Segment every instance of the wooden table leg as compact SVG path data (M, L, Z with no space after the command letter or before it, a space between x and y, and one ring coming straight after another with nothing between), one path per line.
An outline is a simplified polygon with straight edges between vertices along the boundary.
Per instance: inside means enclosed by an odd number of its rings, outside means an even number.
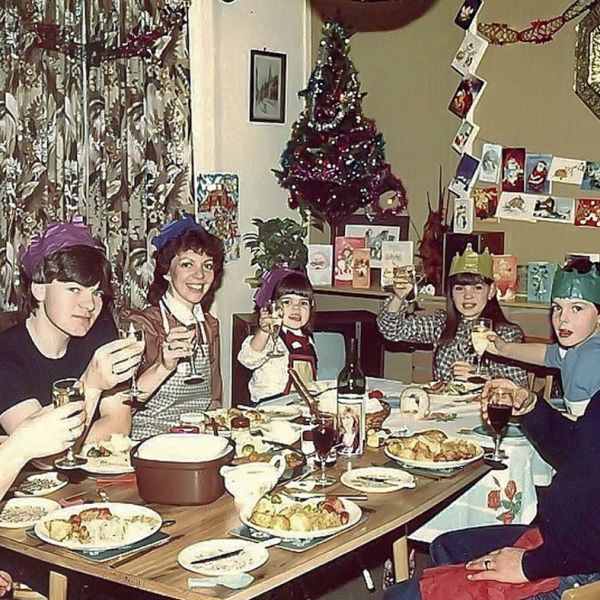
M67 600L67 590L68 580L66 576L60 573L50 571L49 582L49 596L48 600Z
M396 583L407 580L409 576L408 551L407 538L405 535L395 540L392 547L395 578Z

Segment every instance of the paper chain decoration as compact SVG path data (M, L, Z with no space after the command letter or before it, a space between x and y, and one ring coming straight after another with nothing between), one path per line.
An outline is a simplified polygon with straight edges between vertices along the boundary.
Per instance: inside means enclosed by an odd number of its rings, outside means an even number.
M552 41L554 36L567 22L572 20L594 7L600 0L575 0L561 15L545 20L533 20L529 28L519 31L511 28L508 24L495 22L478 24L478 31L490 44L499 45L518 43L531 43L540 44Z

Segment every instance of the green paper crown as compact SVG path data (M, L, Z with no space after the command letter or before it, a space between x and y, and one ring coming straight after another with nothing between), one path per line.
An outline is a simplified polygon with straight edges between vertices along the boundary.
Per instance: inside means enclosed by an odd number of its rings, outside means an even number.
M468 243L462 255L457 254L453 257L449 273L450 276L460 273L469 273L478 274L489 279L493 279L493 263L491 255L487 247L482 254L476 253L473 249L471 243Z
M552 288L551 297L553 301L555 298L574 299L585 300L596 304L600 304L600 276L594 264L590 270L588 273L580 273L576 270L570 271L566 271L559 267L557 268Z

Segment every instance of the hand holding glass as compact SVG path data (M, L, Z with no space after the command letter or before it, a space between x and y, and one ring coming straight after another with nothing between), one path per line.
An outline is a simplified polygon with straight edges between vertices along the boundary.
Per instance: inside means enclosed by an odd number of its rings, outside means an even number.
M271 340L272 340L272 349L267 354L268 357L281 357L285 353L277 348L277 342L283 319L283 305L278 301L274 301L269 304L267 309L269 318L268 326Z
M424 279L424 275L421 270L413 265L407 265L393 268L393 289L400 298L412 301L416 301L419 291L419 287Z
M492 320L487 318L477 318L473 323L471 334L471 341L477 357L477 368L475 372L476 375L482 375L481 363L481 359L486 350L488 343L488 336L492 331Z
M72 402L85 401L84 387L83 383L77 379L73 378L68 378L55 381L52 386L53 405L55 409ZM55 461L55 466L64 469L74 469L84 464L87 460L74 456L73 445L68 448L66 456Z
M327 487L336 481L325 475L326 460L336 440L336 434L334 416L329 414L319 413L315 417L312 423L313 427L312 431L314 444L320 461L321 471L321 475L315 484L319 487Z
M495 445L493 453L484 454L484 458L495 463L500 463L505 457L500 451L500 442L505 431L513 410L514 390L506 387L498 387L493 389L487 405L488 420L494 436L494 441Z
M138 324L132 321L122 320L119 325L118 333L120 339L130 339L134 340L142 345L142 353L145 345L145 337L143 328ZM145 406L145 402L139 402L144 393L138 388L136 375L134 371L131 380L131 385L129 391L131 399L128 403L133 407L138 409L138 410Z
M199 339L200 330L201 324L197 322L188 328L196 333L191 341L193 348L189 359L190 369L190 375L183 380L186 385L196 385L204 382L204 378L196 370L196 354L198 349L202 349Z

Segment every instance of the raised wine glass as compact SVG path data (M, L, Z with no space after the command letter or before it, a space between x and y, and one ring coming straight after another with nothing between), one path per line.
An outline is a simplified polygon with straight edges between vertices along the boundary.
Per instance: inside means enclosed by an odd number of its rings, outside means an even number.
M280 357L284 355L283 351L277 348L277 342L283 319L283 305L278 301L274 301L269 303L267 308L270 319L268 324L270 336L272 343L272 349L267 354L268 357Z
M417 302L419 295L419 289L425 278L425 276L420 266L410 265L404 265L406 266L393 267L392 272L393 278L391 287L383 288L387 291L392 291L393 287L404 288L409 285L411 288L405 297L406 302L413 303Z
M487 405L488 421L493 433L494 439L494 449L493 453L485 453L484 458L488 461L494 463L495 468L503 469L507 466L501 462L506 456L500 452L500 445L502 437L505 432L510 418L512 414L514 392L511 388L499 386L493 389L492 394Z
M477 357L477 368L475 372L475 376L480 376L483 374L481 364L482 355L484 354L488 344L488 336L492 331L492 320L487 318L479 318L474 320L471 332L471 341Z
M80 380L73 378L66 378L55 381L52 386L52 395L54 408L58 408L72 402L82 401L85 400L84 389L84 385ZM72 444L68 449L66 454L63 458L57 459L54 463L56 467L64 469L75 469L87 462L85 459L75 456Z
M136 322L126 319L119 320L118 334L120 339L132 339L141 344L142 353L145 345L145 336L144 329ZM130 398L126 403L136 410L142 410L147 406L143 400L146 396L139 388L137 384L137 379L135 370L131 378L131 384L128 391Z
M196 355L198 351L203 352L201 342L199 338L201 324L197 321L189 327L190 331L192 328L195 332L194 338L192 341L193 345L193 349L189 359L190 370L190 374L184 378L183 382L187 385L197 385L204 382L204 378L196 371Z
M320 461L321 471L320 478L316 481L316 486L321 487L326 487L335 483L335 480L325 475L326 461L336 440L336 433L334 415L330 414L318 413L314 418L312 422L312 427L313 441Z

